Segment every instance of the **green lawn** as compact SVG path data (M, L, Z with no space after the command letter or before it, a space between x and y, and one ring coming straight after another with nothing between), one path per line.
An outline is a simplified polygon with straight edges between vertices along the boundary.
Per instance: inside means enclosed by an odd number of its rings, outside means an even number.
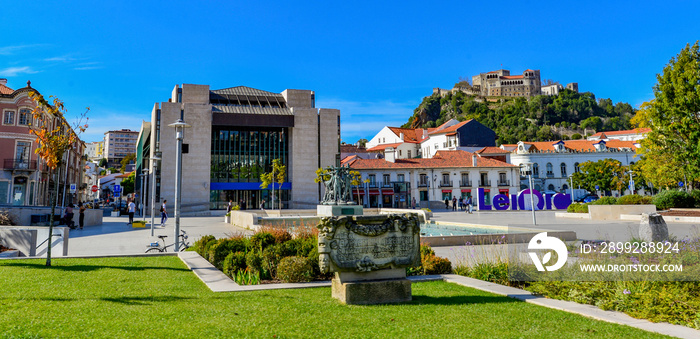
M44 267L44 260L0 260L0 337L198 337L257 337L268 338L305 337L322 338L345 337L359 338L396 336L401 337L486 337L531 338L535 337L576 338L662 337L648 332L598 321L443 282L417 283L413 285L414 300L410 303L398 305L345 306L332 299L328 288L226 293L213 293L176 257L145 257L139 258L55 259L51 268Z

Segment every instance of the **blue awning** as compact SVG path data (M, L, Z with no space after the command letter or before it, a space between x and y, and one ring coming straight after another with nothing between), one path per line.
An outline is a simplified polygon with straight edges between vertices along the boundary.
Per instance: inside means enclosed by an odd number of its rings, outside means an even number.
M212 182L210 185L210 190L261 190L260 186L261 182ZM284 182L281 186L281 190L291 190L292 186L290 182ZM273 189L280 189L279 184L275 184ZM267 187L270 189L272 185Z

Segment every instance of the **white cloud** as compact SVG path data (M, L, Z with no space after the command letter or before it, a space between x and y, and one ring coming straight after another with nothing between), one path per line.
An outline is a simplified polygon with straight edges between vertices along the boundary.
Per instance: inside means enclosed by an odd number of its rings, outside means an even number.
M385 126L400 126L406 123L419 103L409 102L399 103L387 100L372 102L367 102L351 101L340 99L319 100L316 106L320 108L332 108L339 109L341 114L341 138L346 142L353 142L361 138L369 139Z
M30 67L28 66L24 66L22 67L11 67L4 69L0 70L0 76L12 77L21 74L32 74L37 73L39 72L34 70Z
M82 67L77 67L73 69L75 70L91 70L104 68L101 66L84 66Z
M45 46L45 44L31 44L29 45L24 45L8 46L0 47L0 55L11 55L23 49L25 49L35 47Z
M68 56L57 56L59 57L55 57L44 59L44 61L55 62L68 62L76 60L75 58Z

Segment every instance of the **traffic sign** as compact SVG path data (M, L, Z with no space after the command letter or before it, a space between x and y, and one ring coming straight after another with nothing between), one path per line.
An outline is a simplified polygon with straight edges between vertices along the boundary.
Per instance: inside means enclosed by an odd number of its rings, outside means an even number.
M93 192L97 192L98 191L98 187L97 185L93 185L91 188L92 193Z
M678 183L679 187L683 187L684 183L682 181Z
M598 190L599 190L599 185L595 185L595 189Z
M121 186L119 185L115 185L113 186L113 190L116 194L117 193L121 192Z
M77 185L75 184L70 184L70 192L71 194L76 193Z

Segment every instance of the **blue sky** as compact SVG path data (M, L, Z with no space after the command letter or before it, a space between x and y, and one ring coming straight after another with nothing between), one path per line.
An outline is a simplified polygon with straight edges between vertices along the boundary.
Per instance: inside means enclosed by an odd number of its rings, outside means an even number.
M90 106L90 127L82 137L87 142L100 140L106 130L124 128L138 130L142 120L149 119L154 102L166 101L176 83L208 84L215 89L242 85L279 93L287 88L315 90L318 107L341 109L341 135L346 143L373 136L382 126L404 124L425 95L430 95L434 87L449 88L461 78L504 67L517 75L528 68L541 70L542 78L563 82L578 82L581 91L591 91L598 97L627 102L635 106L652 98L656 74L686 45L700 39L700 4L695 1L678 1L668 5L658 1L555 1L503 1L484 4L461 2L403 2L351 1L341 3L309 1L294 3L287 1L170 1L54 2L44 1L3 3L0 13L0 78L8 78L8 86L15 89L25 86L28 79L41 93L55 95L64 100L70 117Z

